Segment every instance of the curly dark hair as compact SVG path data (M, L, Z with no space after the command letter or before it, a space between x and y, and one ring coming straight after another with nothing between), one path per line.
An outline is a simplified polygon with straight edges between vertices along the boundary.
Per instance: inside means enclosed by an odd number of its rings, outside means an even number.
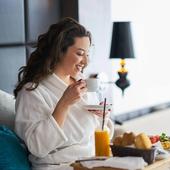
M18 93L26 83L31 82L31 86L26 90L33 90L37 88L39 84L39 82L45 78L49 75L53 73L56 66L61 60L63 55L65 54L69 46L71 46L75 43L74 41L76 37L89 37L90 42L91 44L91 33L85 29L85 27L81 25L75 20L71 18L68 17L63 19L59 22L50 26L49 30L45 33L39 36L38 39L35 51L31 54L26 65L27 66L22 66L19 70L18 78L18 82L15 89L14 90L14 95L16 98Z

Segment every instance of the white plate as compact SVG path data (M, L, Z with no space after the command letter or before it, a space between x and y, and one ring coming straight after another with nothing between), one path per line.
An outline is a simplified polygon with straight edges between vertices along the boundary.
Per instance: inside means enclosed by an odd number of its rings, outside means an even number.
M104 106L102 105L84 105L84 107L83 105L84 109L89 110L103 110L104 108ZM106 108L104 109L108 110L111 109L111 105L106 105Z

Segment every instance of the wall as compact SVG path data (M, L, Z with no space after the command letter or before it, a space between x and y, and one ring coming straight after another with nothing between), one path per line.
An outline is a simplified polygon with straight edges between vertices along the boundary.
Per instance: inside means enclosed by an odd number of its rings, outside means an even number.
M1 89L7 92L12 93L17 80L18 69L22 66L25 65L27 57L31 50L31 46L35 43L38 35L46 31L47 31L49 25L58 21L60 17L59 4L59 0L49 0L51 1L43 0L0 0L0 19L1 23L0 30L0 89Z
M170 70L169 64L170 58L169 46L170 32L170 24L169 17L170 13L169 8L170 3L169 0L138 0L140 1L132 0L112 0L112 21L131 21L132 25L132 36L133 34L135 53L136 59L127 61L127 67L129 71L128 77L131 81L131 85L125 92L124 98L120 95L120 91L114 86L114 100L115 112L119 114L159 104L167 102L170 102L170 94L169 90L170 84L169 74ZM118 61L115 60L113 69L114 74L118 68ZM115 75L114 80L118 77Z
M110 84L104 94L114 106L113 111L114 115L118 115L152 106L166 103L170 101L170 92L169 94L170 81L167 74L170 72L169 61L170 55L168 46L170 34L169 30L170 24L168 17L170 12L168 7L170 2L167 0L162 1L160 0L149 0L151 1L143 0L138 1L132 0L112 0L108 1L98 0L88 1L79 0L79 15L80 22L86 26L92 33L94 40L95 48L95 52L92 57L91 62L87 70L87 74L98 72L104 72L108 75L109 81L115 81L118 79L117 70L120 68L118 59L114 59L113 63L108 59L110 51L110 40L111 36L112 22L117 21L131 21L133 41L134 43L135 59L127 59L126 67L129 71L128 78L132 84L125 91L124 97L122 97L121 90L114 84Z

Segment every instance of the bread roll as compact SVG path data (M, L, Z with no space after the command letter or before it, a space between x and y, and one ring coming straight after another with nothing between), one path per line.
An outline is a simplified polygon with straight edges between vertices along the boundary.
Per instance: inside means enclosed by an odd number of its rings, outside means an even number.
M136 136L135 140L135 144L136 148L141 149L150 149L152 146L151 142L148 136L144 133L140 133L140 134Z
M124 133L123 135L122 142L122 146L125 146L134 144L135 138L135 134L132 132L128 133Z
M122 138L123 137L119 136L115 138L113 142L114 145L118 146L122 146Z

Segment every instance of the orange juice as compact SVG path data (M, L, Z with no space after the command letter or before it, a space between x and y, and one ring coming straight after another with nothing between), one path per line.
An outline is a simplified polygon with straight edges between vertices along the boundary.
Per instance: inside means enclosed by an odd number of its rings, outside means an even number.
M99 130L95 131L95 152L96 156L110 156L110 142L109 135L107 130Z

